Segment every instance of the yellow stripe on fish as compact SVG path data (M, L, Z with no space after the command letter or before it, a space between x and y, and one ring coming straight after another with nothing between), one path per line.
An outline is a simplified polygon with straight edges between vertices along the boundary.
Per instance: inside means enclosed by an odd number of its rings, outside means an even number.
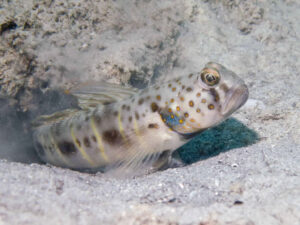
M123 126L121 118L121 108L118 112L118 120L119 130L121 135L125 142L127 142L126 136L125 135Z
M108 162L109 162L108 156L106 155L104 147L102 141L102 139L99 133L95 124L94 118L92 116L91 119L91 123L90 121L91 127L92 129L97 141L99 150L103 159Z
M82 147L80 142L76 137L74 133L73 125L72 127L71 125L70 132L71 136L75 145L80 152L83 158L93 167L95 166L95 163L94 162L87 153L83 147Z

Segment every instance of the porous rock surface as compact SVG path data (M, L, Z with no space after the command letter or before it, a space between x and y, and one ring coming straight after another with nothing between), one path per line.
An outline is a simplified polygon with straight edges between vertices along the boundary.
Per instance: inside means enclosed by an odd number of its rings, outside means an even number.
M152 0L134 1L125 0L113 1L41 0L14 0L0 2L0 206L0 224L227 224L300 224L300 107L300 3L296 0L236 0L188 1L172 0L156 1ZM64 91L78 83L101 80L141 88L174 75L199 71L209 61L219 62L234 71L244 79L249 88L250 96L247 104L221 125L207 131L179 150L180 155L187 165L131 179L117 179L97 174L83 173L41 164L33 151L30 135L30 121L39 115L49 113L69 107L77 103Z

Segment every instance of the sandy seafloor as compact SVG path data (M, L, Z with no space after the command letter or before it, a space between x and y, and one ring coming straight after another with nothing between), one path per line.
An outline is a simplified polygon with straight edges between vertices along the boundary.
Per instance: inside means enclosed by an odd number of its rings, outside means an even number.
M49 0L7 1L1 0L0 5L0 213L0 224L183 224L248 224L300 224L300 35L300 2L296 0L277 0L245 1L241 0L189 1L170 0L162 1L120 1L77 1ZM140 88L156 82L161 82L169 76L199 71L209 61L219 62L234 71L244 79L249 88L250 94L248 102L228 120L219 126L204 133L180 150L180 155L187 164L185 167L174 168L131 179L115 179L98 174L88 174L46 165L39 162L32 148L29 122L40 114L49 113L72 105L72 100L62 92L75 83L103 79L109 82L126 84Z

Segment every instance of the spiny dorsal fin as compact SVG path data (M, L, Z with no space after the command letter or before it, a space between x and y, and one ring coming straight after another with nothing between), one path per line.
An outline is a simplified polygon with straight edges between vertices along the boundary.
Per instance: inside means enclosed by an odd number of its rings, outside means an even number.
M47 125L58 122L67 118L75 114L80 110L78 109L66 109L66 110L58 112L56 112L52 114L48 115L44 115L39 117L35 120L31 122L31 125L36 128L40 126Z
M92 82L94 83L89 82L89 83L82 84L70 90L69 92L76 97L77 97L79 106L83 109L87 109L94 108L98 105L101 104L103 105L118 101L131 96L135 94L138 90L133 88L126 87L114 84L102 82Z
M86 110L90 110L100 105L110 104L110 103L118 101L131 96L137 92L137 89L130 88L113 84L102 82L87 82L69 90L65 92L76 97L78 101L78 105L81 109ZM71 116L81 110L79 109L75 109L67 109L63 111L57 112L50 115L45 115L41 116L32 122L32 127L38 127L44 125L48 125L53 123L58 122Z

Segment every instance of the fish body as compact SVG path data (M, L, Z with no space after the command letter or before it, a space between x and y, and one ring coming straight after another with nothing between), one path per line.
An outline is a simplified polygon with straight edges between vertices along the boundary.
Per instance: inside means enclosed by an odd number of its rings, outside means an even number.
M122 172L128 170L133 171L153 166L166 151L173 152L195 135L202 131L219 123L225 119L245 103L248 97L248 90L245 84L236 74L217 63L208 63L201 72L176 77L161 84L156 84L139 91L132 91L122 88L111 88L116 96L110 99L110 88L98 90L96 94L88 91L78 91L79 100L90 107L84 107L80 110L69 111L47 121L37 127L34 132L34 142L38 154L43 161L59 166L75 169L100 169L106 171L117 169ZM93 95L93 100L88 98ZM97 100L98 96L102 99Z

